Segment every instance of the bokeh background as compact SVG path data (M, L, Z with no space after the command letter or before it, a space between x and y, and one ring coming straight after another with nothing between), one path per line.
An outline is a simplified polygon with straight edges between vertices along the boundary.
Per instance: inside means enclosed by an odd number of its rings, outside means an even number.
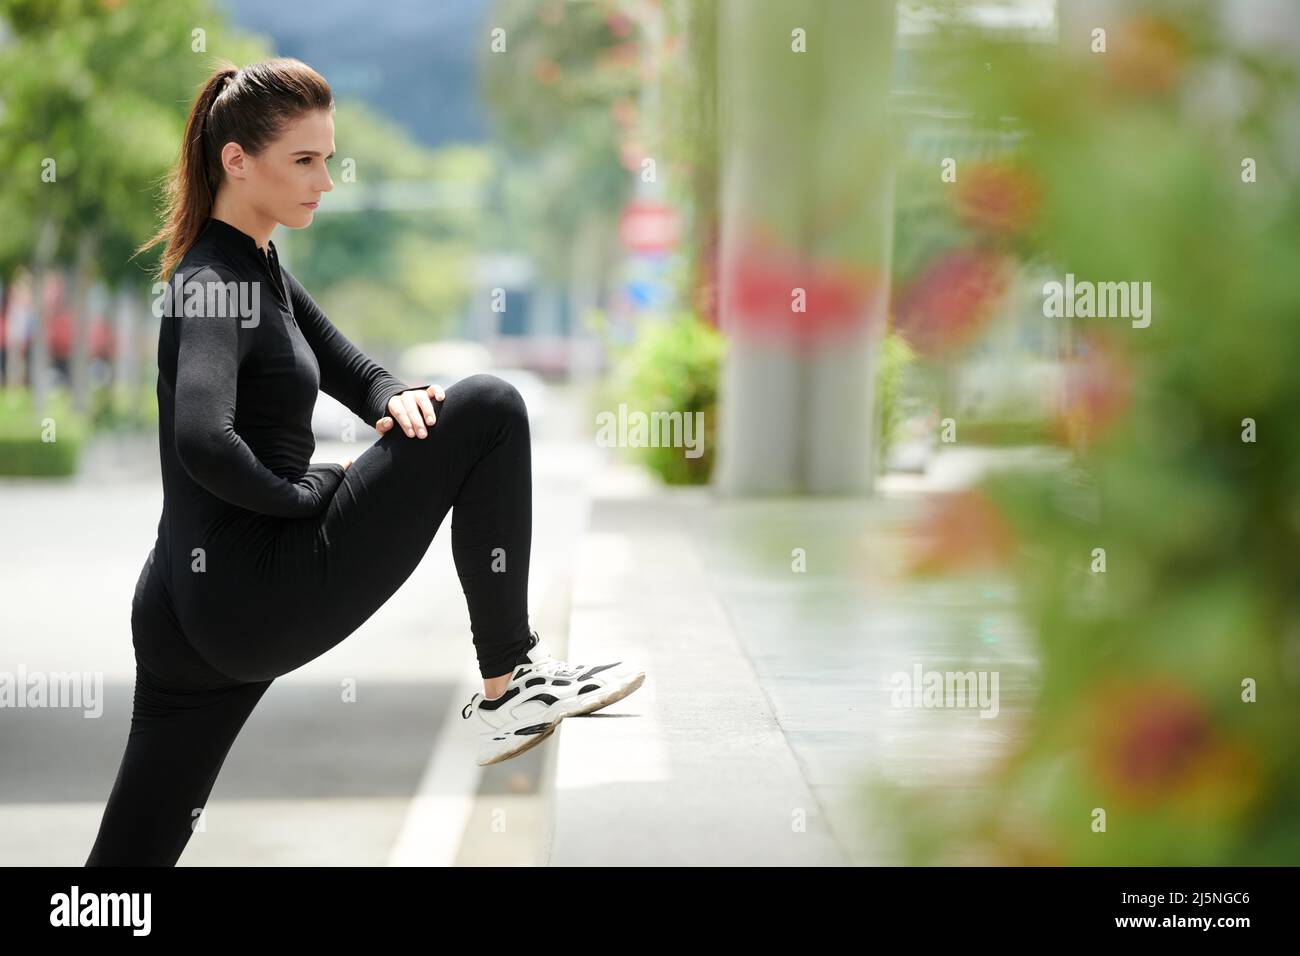
M444 383L486 369L516 382L531 406L539 450L538 512L569 517L538 529L548 621L578 655L616 645L651 661L657 741L584 726L524 770L495 768L466 787L441 862L856 862L1038 864L1293 864L1300 859L1300 430L1300 192L1300 8L1284 0L823 0L566 0L273 4L241 0L1 0L0 55L0 666L103 671L119 695L98 738L56 715L0 709L0 862L75 858L106 798L130 710L129 590L157 519L156 344L150 257L131 254L151 232L190 101L215 60L297 56L325 74L337 96L335 182L309 230L276 232L283 259L347 336L407 381ZM374 747L373 725L344 719L284 732L283 747L351 727L356 747L392 751L392 763L357 768L387 783L372 791L304 763L295 820L337 797L386 801L382 814L343 804L321 831L353 826L365 835L309 859L398 859L437 724ZM727 768L676 747L705 736L725 750L727 733L675 705L716 685L754 703L787 762ZM902 704L892 692L913 667L1000 675L998 716ZM703 417L703 452L602 443L595 422L620 408ZM1147 318L1045 315L1045 282L1150 283ZM215 797L245 803L282 794L254 766L277 758L239 744ZM257 836L264 805L194 860L302 860ZM423 654L416 596L338 670L362 671L381 638ZM365 439L366 425L323 394L313 420L322 454ZM460 663L448 663L433 694L378 673L415 711L460 689ZM492 806L527 797L536 823L484 838ZM573 835L572 820L624 825L631 805L641 832L601 846ZM574 766L611 759L585 742L599 731L624 754L594 790ZM791 849L790 807L807 804L823 843ZM735 770L754 802L718 830ZM695 634L691 663L665 633ZM714 786L718 805L679 802ZM100 754L74 768L49 754ZM133 531L96 515L122 507Z

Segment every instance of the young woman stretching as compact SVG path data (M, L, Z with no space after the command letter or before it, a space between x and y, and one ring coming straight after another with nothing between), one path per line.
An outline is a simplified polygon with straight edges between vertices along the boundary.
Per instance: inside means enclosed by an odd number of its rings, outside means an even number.
M133 713L127 746L86 866L176 864L239 730L274 679L324 654L364 623L414 571L450 509L453 558L470 613L474 646L484 686L461 711L478 732L480 766L513 757L551 735L561 719L603 708L639 688L645 673L616 662L587 667L556 660L528 623L527 590L531 536L531 450L527 411L517 390L499 377L478 373L446 387L405 385L367 357L336 329L293 275L280 265L271 235L275 226L307 227L321 194L333 188L326 164L334 152L332 92L320 74L294 59L277 59L243 68L218 69L195 100L170 188L166 224L142 250L166 240L160 271L169 288L158 348L159 439L164 500L156 541L136 584L131 619L136 666ZM315 446L310 417L320 389L374 425L381 436L353 462L308 464Z

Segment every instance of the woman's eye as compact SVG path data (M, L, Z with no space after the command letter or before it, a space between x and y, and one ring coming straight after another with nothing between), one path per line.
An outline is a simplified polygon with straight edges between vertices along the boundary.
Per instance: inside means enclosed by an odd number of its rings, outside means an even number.
M300 164L310 164L311 160L311 157L306 157L306 156L299 159L298 162Z

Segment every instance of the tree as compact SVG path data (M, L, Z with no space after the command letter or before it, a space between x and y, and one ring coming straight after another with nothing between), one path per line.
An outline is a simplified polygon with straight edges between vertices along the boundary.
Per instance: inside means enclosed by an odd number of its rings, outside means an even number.
M137 3L85 0L3 0L0 13L10 32L10 42L0 50L0 74L5 76L0 132L0 157L8 174L0 190L0 276L32 261L39 237L46 236L49 259L33 262L38 278L54 261L75 262L80 350L84 348L85 289L94 276L136 288L151 286L147 262L128 261L136 246L156 228L155 191L177 153L188 105L212 68L215 53L237 61L256 59L266 53L261 44L229 33L206 0L145 0ZM41 296L36 296L35 361L41 360L45 332ZM87 384L83 350L74 389L78 409L85 409ZM31 379L38 400L44 385L44 368L33 368Z

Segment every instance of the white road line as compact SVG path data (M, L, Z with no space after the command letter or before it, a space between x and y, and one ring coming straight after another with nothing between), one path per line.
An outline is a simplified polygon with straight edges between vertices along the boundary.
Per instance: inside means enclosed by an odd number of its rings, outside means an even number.
M450 866L454 864L475 800L482 771L478 765L475 735L469 732L460 713L473 691L481 689L481 679L476 668L471 667L453 692L423 776L409 805L403 828L389 855L388 866Z

